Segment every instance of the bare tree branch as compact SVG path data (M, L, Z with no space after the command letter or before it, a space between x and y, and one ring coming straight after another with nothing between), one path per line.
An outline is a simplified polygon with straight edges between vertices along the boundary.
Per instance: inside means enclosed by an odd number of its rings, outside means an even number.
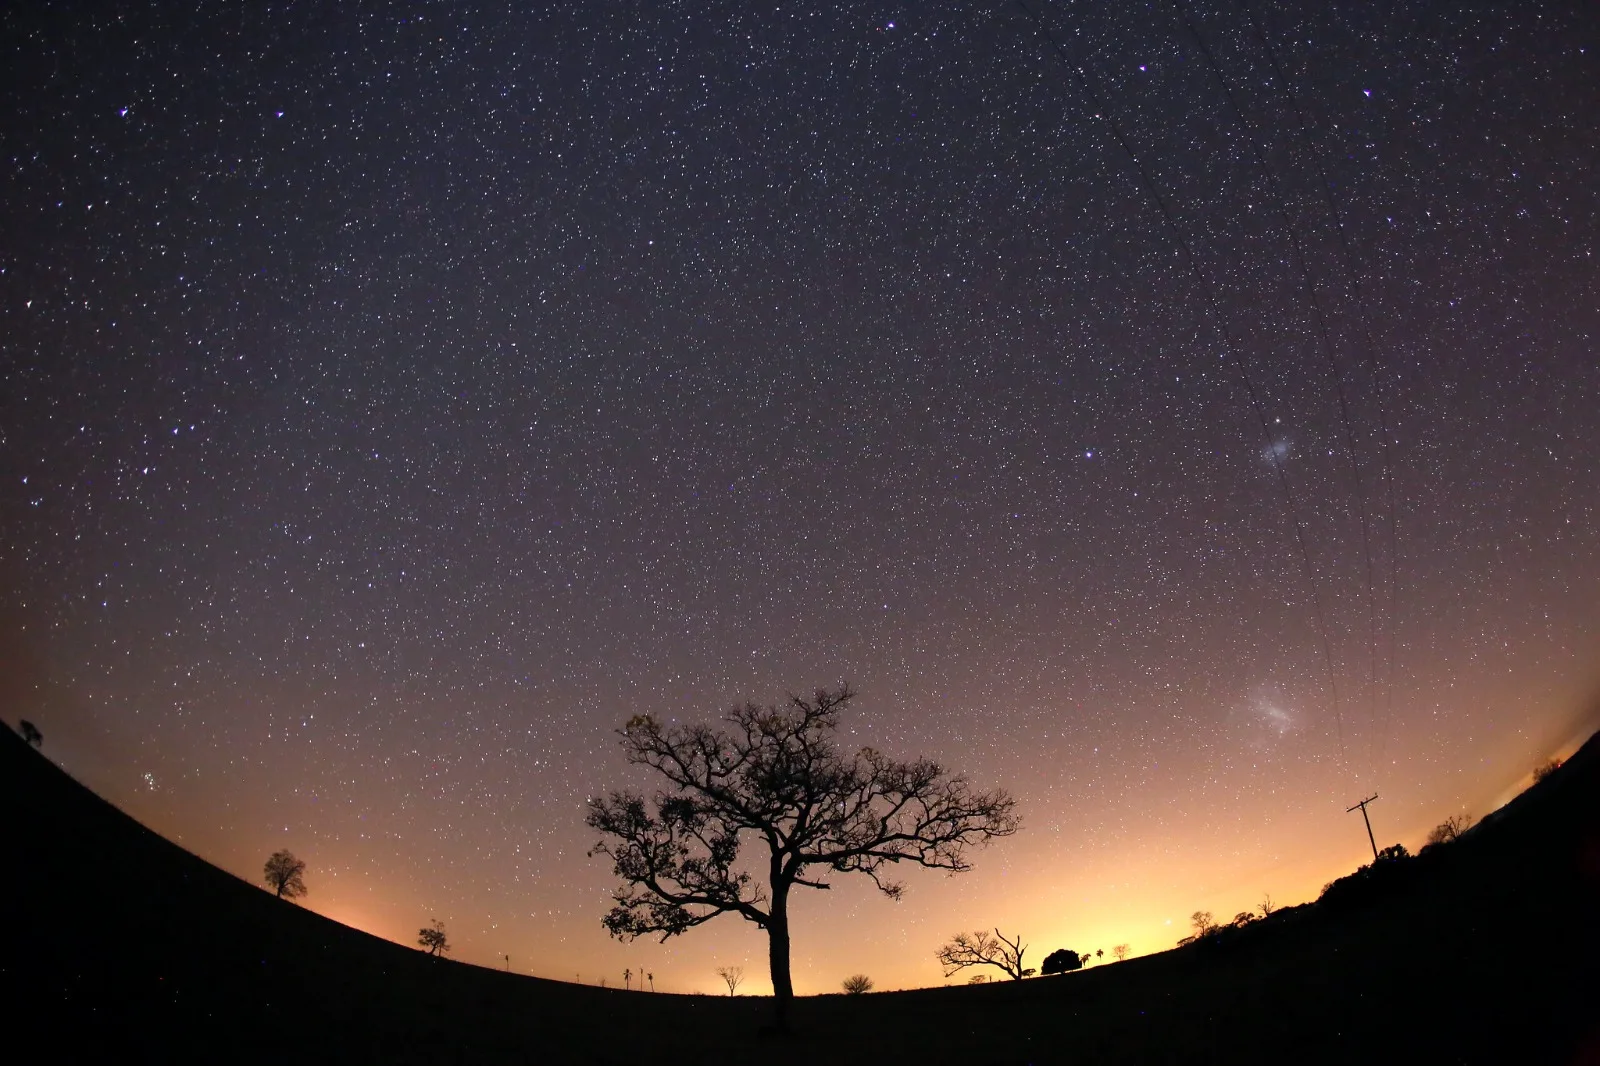
M959 932L937 951L937 957L944 969L944 977L950 977L964 968L976 966L992 966L1000 969L1016 981L1033 974L1036 970L1022 967L1025 948L1018 935L1014 941L1008 940L995 928L993 935L981 931L970 934Z

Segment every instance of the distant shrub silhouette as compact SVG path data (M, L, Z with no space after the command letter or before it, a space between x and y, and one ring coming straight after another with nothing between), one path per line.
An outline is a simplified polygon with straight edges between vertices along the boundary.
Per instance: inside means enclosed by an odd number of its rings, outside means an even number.
M727 986L729 996L734 995L744 976L742 967L721 967L715 971L723 980Z
M873 987L873 981L865 974L856 974L845 979L842 984L843 990L849 995L860 995L869 992Z
M1451 815L1429 832L1427 840L1428 845L1451 843L1456 840L1471 826L1473 819L1469 814Z
M1553 775L1562 765L1562 761L1558 759L1551 759L1534 769L1534 779L1535 783L1543 782Z
M429 927L425 927L419 930L418 943L429 955L438 956L451 950L447 940L444 926L439 920L434 919Z
M35 748L42 748L43 733L31 722L27 720L20 720L19 729L24 741Z
M1257 916L1251 911L1243 911L1236 914L1231 924L1235 928L1242 928L1257 920Z
M1059 949L1047 955L1040 968L1041 975L1055 975L1077 970L1082 968L1084 964L1083 958L1071 949Z
M987 974L973 974L968 980L968 985L979 985L991 982Z
M947 978L965 968L977 966L992 966L1001 970L1014 980L1020 980L1035 973L1035 969L1023 967L1023 957L1026 950L1018 935L1014 941L1008 941L996 928L993 935L980 931L972 934L958 933L935 953Z
M307 865L287 850L280 850L272 855L267 861L264 868L264 878L268 885L274 888L278 897L292 899L306 895L308 890L302 878Z
M1396 844L1381 850L1373 863L1360 867L1353 873L1325 885L1318 903L1335 908L1350 904L1371 900L1415 880L1419 865L1403 845Z

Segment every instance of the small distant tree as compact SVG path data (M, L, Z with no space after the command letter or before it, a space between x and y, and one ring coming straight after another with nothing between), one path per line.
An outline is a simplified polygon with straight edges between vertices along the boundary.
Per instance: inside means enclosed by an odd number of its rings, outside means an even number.
M1095 954L1097 960L1103 960L1104 954L1103 949L1096 949Z
M1212 912L1206 911L1196 911L1191 916L1192 933L1178 941L1178 946L1183 947L1197 942L1219 931L1220 927L1215 922Z
M624 973L625 989L631 990L631 983L632 973L631 968L625 968Z
M1130 949L1127 943L1115 945L1112 951L1113 955L1117 962L1125 961L1129 954Z
M1394 844L1378 852L1377 863L1393 862L1410 858L1410 852L1401 844Z
M982 931L971 934L959 933L935 952L947 978L964 968L984 965L996 967L1016 981L1033 974L1036 970L1022 966L1025 948L1018 935L1014 941L1009 941L996 929L993 936Z
M277 897L292 899L305 896L308 891L302 877L307 865L287 850L279 850L268 859L264 867L264 878L268 885L275 889Z
M1258 906L1262 918L1268 918L1277 908L1269 893L1264 894L1262 902Z
M738 986L742 983L744 975L743 967L721 967L715 971L727 986L729 996L734 995Z
M860 995L869 992L873 987L873 981L866 974L856 974L845 979L842 984L844 992L851 995Z
M968 985L978 985L990 983L990 978L985 974L973 974L968 980Z
M1427 844L1443 844L1455 841L1471 826L1473 820L1470 814L1458 814L1450 816L1430 831L1427 840Z
M25 742L36 748L42 748L43 733L30 721L22 719L19 723L19 730Z
M1553 775L1562 765L1562 761L1558 759L1551 759L1539 766L1534 771L1534 779L1536 783L1544 781Z
M645 975L649 983L651 992L655 992L654 983L653 972L650 972Z
M1241 928L1258 919L1253 911L1242 911L1237 913L1231 924L1236 928Z
M1047 956L1041 964L1040 971L1042 975L1054 975L1074 971L1082 968L1084 964L1083 958L1071 949L1058 949Z
M448 943L444 926L439 920L434 919L430 926L419 929L418 943L429 955L437 956L452 950Z

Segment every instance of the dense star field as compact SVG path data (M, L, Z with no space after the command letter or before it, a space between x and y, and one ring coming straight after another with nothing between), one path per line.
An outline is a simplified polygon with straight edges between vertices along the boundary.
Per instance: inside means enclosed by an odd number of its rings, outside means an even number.
M600 925L614 881L583 821L586 797L651 780L624 765L613 731L636 712L687 722L848 680L860 693L844 745L934 757L1018 798L1024 831L977 854L973 874L909 873L902 903L848 882L796 898L795 987L805 994L866 971L882 989L940 983L933 950L958 928L1018 931L1033 948L1163 950L1187 932L1189 912L1299 902L1370 854L1353 802L1369 794L1378 843L1416 843L1447 813L1483 813L1594 726L1577 712L1600 655L1600 359L1596 359L1600 24L1588 4L1393 5L1161 0L1148 4L1029 4L11 5L0 22L0 595L6 716L38 723L47 755L152 827L249 879L280 846L307 860L308 907L400 941L438 917L465 960L587 982L648 969L662 991L717 990L716 966L745 965L745 991L766 991L764 937L732 915L666 944L611 942Z

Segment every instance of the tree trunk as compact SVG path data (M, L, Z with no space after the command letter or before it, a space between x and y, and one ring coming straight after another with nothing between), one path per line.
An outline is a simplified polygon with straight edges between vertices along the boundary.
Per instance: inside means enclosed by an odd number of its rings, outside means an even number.
M787 912L787 886L774 885L769 917L766 926L769 937L769 956L771 979L774 991L777 1030L786 1032L789 1006L793 993L790 971L790 945Z

